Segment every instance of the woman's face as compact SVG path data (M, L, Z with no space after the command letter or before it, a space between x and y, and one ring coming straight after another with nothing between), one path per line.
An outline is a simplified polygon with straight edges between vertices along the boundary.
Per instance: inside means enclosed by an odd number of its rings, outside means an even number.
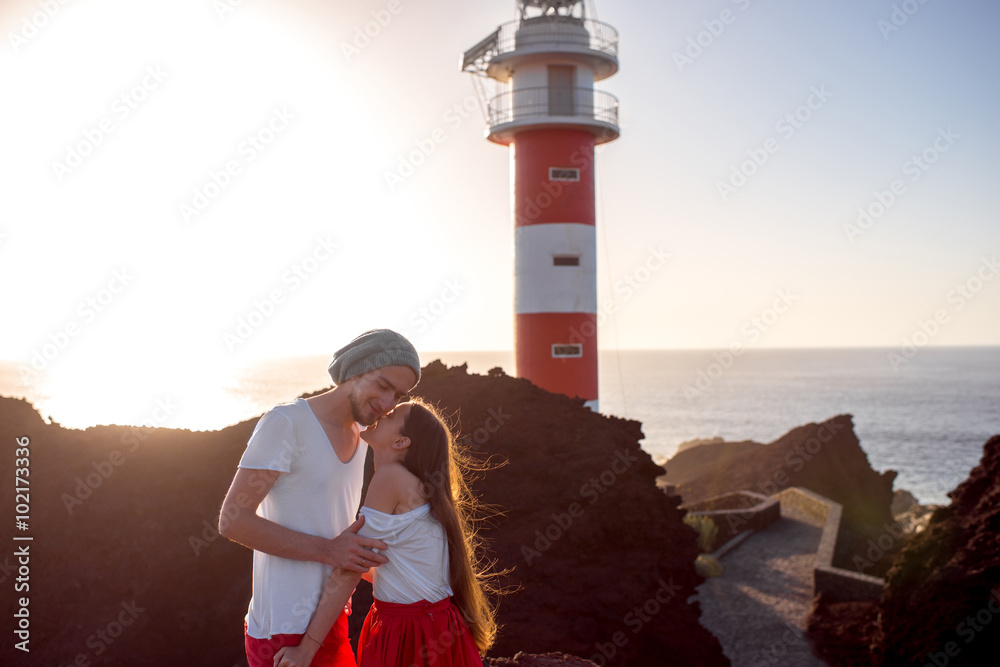
M402 438L401 430L411 407L410 403L402 403L376 422L366 428L363 432L364 438L370 445L389 446L395 441Z

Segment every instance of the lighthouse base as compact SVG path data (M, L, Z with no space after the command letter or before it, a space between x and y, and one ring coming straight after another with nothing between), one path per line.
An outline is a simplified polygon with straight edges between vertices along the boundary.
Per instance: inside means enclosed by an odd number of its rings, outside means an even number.
M515 332L515 358L516 374L549 391L583 399L596 404L598 397L596 315L592 313L520 313L516 315Z

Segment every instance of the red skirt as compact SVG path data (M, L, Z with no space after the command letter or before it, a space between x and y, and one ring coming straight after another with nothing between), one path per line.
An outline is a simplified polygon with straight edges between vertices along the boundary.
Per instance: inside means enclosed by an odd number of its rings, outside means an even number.
M364 623L358 644L358 667L482 667L483 663L477 647L461 614L450 597L434 603L423 601L411 604L397 604L375 600Z

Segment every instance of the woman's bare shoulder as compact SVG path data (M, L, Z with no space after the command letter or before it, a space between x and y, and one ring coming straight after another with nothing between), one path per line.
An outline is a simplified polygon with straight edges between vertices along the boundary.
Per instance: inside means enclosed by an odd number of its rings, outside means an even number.
M365 505L379 511L390 513L398 513L408 511L427 502L420 492L420 479L400 463L389 463L380 466L376 469L371 480L365 500Z

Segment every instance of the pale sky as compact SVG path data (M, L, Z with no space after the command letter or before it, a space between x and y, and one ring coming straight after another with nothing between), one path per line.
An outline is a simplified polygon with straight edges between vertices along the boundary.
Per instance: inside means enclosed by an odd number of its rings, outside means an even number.
M447 0L338 2L255 0L71 0L64 2L5 1L0 7L0 274L4 320L0 358L28 363L49 344L46 371L86 386L98 376L123 384L151 375L212 381L232 368L272 357L330 352L364 329L386 326L403 331L425 350L500 350L512 347L512 234L508 150L487 142L470 75L458 71L460 54L515 15L515 2ZM598 149L598 304L614 302L599 333L601 348L666 348L900 346L924 328L932 345L1000 345L1000 223L998 95L1000 6L993 2L718 0L711 2L598 2L596 15L620 34L620 72L596 86L620 98L621 138ZM874 214L859 226L859 207Z

